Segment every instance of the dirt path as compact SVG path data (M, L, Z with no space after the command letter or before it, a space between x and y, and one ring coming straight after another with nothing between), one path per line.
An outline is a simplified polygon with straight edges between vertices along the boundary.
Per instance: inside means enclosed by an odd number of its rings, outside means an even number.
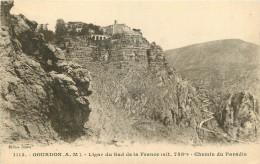
M208 100L207 98L202 101L202 102L206 104L201 107L204 109L202 109L205 113L209 113L208 114L207 118L201 121L199 125L199 128L205 131L212 133L221 135L228 139L236 141L242 143L247 143L244 141L240 140L229 137L226 133L223 133L208 129L203 127L203 125L204 123L209 121L215 118L214 115L214 113L207 110L209 109L207 108L210 103L209 98Z

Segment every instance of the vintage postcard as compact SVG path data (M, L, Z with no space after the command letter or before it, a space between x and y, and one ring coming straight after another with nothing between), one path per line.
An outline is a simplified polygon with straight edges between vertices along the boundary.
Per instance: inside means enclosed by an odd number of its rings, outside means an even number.
M141 0L125 1L9 1L1 0L1 26L0 75L1 97L0 101L1 117L1 164L69 164L138 163L185 164L196 163L225 164L229 163L244 164L260 164L260 121L260 45L260 1L145 1Z

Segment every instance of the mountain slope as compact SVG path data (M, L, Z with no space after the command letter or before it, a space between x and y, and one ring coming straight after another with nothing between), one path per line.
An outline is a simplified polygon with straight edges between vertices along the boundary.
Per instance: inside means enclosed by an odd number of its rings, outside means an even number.
M258 45L257 45L239 40L230 39L228 40L222 40L188 46L182 48L166 51L166 59L170 65L176 68L178 72L188 80L193 82L199 89L204 96L209 95L209 106L219 124L226 133L234 139L241 139L244 141L255 136L251 134L260 135L257 131L259 124L259 105L258 105L260 93L259 66L259 57L260 49ZM223 132L219 132L220 135Z
M208 89L212 92L220 91L227 92L233 92L241 90L247 90L251 92L256 95L260 94L259 93L259 64L260 60L259 56L260 50L259 46L251 43L245 42L241 40L231 39L227 40L223 40L215 41L183 47L178 49L170 50L165 51L166 59L170 65L176 68L178 72L182 75L187 79L193 82L198 86L204 86L204 88Z

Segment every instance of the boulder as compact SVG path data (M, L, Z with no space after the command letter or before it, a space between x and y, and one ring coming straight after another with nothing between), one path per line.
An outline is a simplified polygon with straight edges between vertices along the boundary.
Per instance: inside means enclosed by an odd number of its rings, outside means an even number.
M56 48L56 50L54 54L55 59L60 60L64 60L65 59L65 55L64 54L60 48Z
M239 137L245 137L253 133L256 133L255 128L256 130L259 125L258 121L259 119L259 115L255 109L259 108L258 105L257 100L250 94L245 92L241 92L228 96L230 97L226 100L226 104L221 110L221 111L216 114L217 118L221 125L227 133L231 133L232 130L232 135L236 135ZM234 129L241 130L245 132L244 135L240 134L238 130L234 132Z
M27 23L25 21L21 15L13 15L12 19L13 25L14 23L13 30L15 35L19 37L20 35L21 34L27 31L30 31L31 29Z
M51 44L47 44L47 48L52 52L55 53L56 52L56 48L52 45Z
M9 35L8 31L1 31L1 35L4 37Z

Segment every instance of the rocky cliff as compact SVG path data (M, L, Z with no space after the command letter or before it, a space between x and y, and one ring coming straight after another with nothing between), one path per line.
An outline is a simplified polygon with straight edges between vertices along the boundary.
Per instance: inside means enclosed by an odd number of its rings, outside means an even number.
M50 142L56 140L63 139L67 141L72 141L84 134L83 127L88 118L90 112L89 103L87 98L90 94L89 87L90 80L87 71L77 64L67 61L62 51L58 48L46 42L43 35L36 32L37 23L29 20L22 15L10 15L9 12L14 3L10 1L1 1L1 57L1 109L2 129L1 138L3 142L24 141Z
M215 112L216 117L220 124L229 135L236 139L251 140L255 139L259 134L259 104L258 100L251 95L251 94L245 92L241 92L239 93L233 94L227 95L227 96L223 98L222 105L220 102L218 107L217 108L216 113Z
M162 48L154 43L149 43L143 36L138 36L138 45L135 36L122 35L105 41L93 41L85 39L81 37L69 38L70 45L64 49L67 59L75 61L79 63L91 72L93 84L92 88L93 93L90 97L90 105L92 110L89 121L86 126L92 134L89 134L93 139L101 142L106 141L111 141L118 142L128 140L142 142L148 142L168 141L178 143L188 143L197 144L202 142L198 134L200 122L203 120L202 101L198 96L198 91L190 84L182 79L166 62ZM203 136L209 136L206 132Z

